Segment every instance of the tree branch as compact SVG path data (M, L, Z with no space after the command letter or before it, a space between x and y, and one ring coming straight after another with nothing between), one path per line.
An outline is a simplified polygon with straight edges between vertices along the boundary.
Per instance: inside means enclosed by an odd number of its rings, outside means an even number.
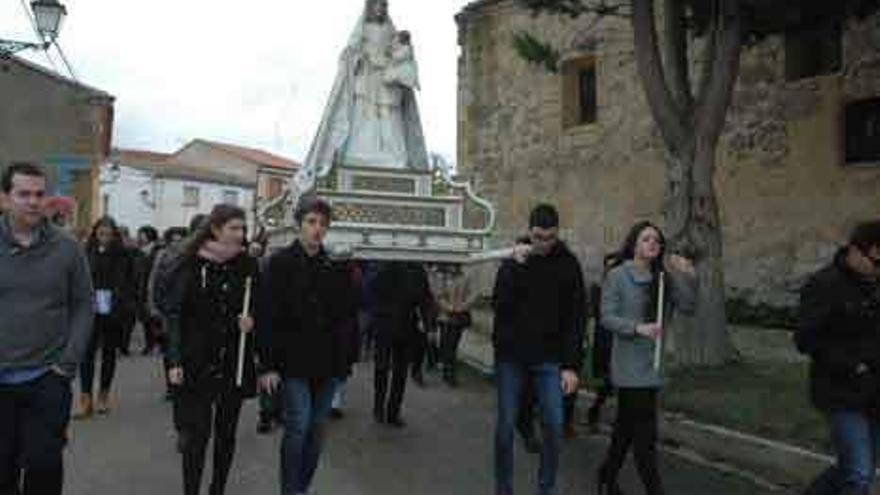
M715 59L718 40L719 11L718 4L719 0L707 0L711 5L711 14L709 17L708 25L705 30L707 37L706 45L703 47L701 60L703 64L698 83L698 88L696 96L698 102L703 101L705 97L712 79L713 63Z
M688 52L688 37L686 26L685 12L682 0L664 0L665 9L664 16L666 32L663 44L664 54L664 61L667 73L667 80L676 104L683 114L689 114L694 102L689 75Z
M687 138L685 116L676 105L664 76L663 67L658 47L658 40L656 28L653 0L634 0L633 22L636 60L649 106L661 133L670 151L680 151Z
M715 28L717 39L711 65L711 72L707 80L704 94L700 95L695 122L700 135L714 146L723 130L726 114L731 102L739 68L743 37L743 18L740 0L721 0L717 24Z

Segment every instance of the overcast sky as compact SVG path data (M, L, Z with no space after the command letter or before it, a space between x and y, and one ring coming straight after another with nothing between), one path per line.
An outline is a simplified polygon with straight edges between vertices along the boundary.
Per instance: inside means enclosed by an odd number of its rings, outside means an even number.
M115 146L170 152L196 137L267 149L302 161L310 144L335 75L337 59L363 7L364 0L60 0L69 10L59 41L80 80L116 96ZM470 0L390 0L390 12L398 28L411 30L420 66L422 89L418 96L429 149L455 159L456 112L457 34L453 16ZM21 0L0 0L0 37L29 40L34 37ZM51 67L44 55L33 53L26 58ZM57 67L63 71L60 59L52 52Z

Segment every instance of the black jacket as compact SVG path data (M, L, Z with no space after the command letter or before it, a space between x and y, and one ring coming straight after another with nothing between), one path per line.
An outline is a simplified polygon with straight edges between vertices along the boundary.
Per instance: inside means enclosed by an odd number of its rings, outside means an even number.
M498 271L493 297L495 310L494 339L496 360L528 364L557 363L566 369L580 371L583 353L582 347L587 313L583 276L579 262L563 243L559 242L547 256L530 256L523 265L513 260L505 260Z
M851 270L845 263L846 251L840 251L832 264L813 275L801 291L800 310L800 326L795 338L798 349L812 358L810 376L811 396L815 406L824 411L842 410L877 411L880 404L880 285L865 278ZM868 368L862 372L858 371L860 363Z
M235 387L239 354L240 331L238 322L243 309L246 278L251 277L252 288L250 305L253 309L258 286L256 261L245 255L241 255L223 264L211 262L200 257L186 259L170 281L167 318L169 337L169 346L167 357L171 366L182 366L184 370L184 388L201 388L219 383L224 387ZM254 355L254 338L252 333L246 337L244 369L241 391L245 397L253 397L256 392L256 373Z
M426 332L433 332L434 301L425 269L421 264L396 261L384 262L379 268L373 286L374 307L373 308L374 324L376 328L376 337L380 344L387 343L393 340L411 338L417 335L420 320Z
M134 312L136 305L136 277L133 258L129 252L120 245L112 245L105 249L100 249L96 244L88 247L87 255L91 272L94 290L110 290L112 294L112 306L111 317L118 322L126 315Z
M356 295L345 263L332 261L322 249L316 256L308 256L299 242L295 241L292 245L277 252L269 259L262 282L256 316L258 347L261 366L268 371L276 371L288 378L305 378L309 379L343 377L348 373L352 333L349 326L356 313Z

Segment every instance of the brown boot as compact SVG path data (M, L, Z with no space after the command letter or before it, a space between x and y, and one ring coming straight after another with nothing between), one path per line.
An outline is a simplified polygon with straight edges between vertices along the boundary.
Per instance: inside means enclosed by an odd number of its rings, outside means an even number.
M109 392L105 391L101 391L98 395L97 403L96 408L98 414L105 415L110 412L110 405Z
M82 393L80 396L80 410L74 415L74 419L79 420L83 420L88 419L92 417L94 413L92 395L87 393Z

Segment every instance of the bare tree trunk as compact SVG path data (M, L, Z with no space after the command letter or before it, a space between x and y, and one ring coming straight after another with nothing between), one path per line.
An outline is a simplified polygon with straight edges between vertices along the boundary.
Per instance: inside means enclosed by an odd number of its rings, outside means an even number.
M671 250L682 252L695 260L700 282L697 311L693 317L679 317L670 342L675 361L681 364L715 365L730 361L736 354L727 332L726 321L722 239L719 209L714 183L715 153L738 73L741 44L741 21L740 0L714 0L713 16L707 48L712 62L705 69L695 104L689 97L688 77L683 65L687 58L685 41L680 30L683 21L667 18L666 25L669 32L663 46L667 61L666 73L661 58L654 11L654 0L634 0L633 20L636 58L649 106L666 145L667 153L666 198L664 209L665 225ZM680 3L676 0L666 0L667 14L683 15Z

